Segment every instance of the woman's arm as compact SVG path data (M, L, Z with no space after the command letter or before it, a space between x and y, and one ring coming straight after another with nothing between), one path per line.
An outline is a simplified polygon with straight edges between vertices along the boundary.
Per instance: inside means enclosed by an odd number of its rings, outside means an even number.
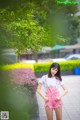
M42 85L43 84L39 83L37 89L38 94L46 101L49 99L43 94L41 88L42 90Z
M67 88L64 84L60 86L63 88L64 92L59 96L57 96L56 100L62 99L60 98L62 97L68 93L68 89Z
M67 88L64 84L60 86L63 88L64 91L62 95L61 93L61 97L62 97L68 93L68 89Z

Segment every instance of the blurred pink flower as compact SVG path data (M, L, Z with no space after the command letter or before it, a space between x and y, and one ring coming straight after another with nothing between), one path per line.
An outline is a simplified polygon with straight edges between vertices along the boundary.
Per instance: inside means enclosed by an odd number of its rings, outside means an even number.
M10 71L11 82L15 84L22 85L26 86L24 87L30 87L28 86L35 88L36 90L37 84L37 79L35 73L31 70L33 69L26 68L28 69L24 68L26 69L22 68L24 69L18 69L10 70L9 73Z

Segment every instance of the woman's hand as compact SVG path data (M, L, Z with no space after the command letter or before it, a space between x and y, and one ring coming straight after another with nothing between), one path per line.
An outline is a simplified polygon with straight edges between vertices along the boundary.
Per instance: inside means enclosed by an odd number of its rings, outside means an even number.
M46 95L44 98L45 103L46 102L48 101L48 97Z
M60 100L61 98L61 96L57 96L55 100Z

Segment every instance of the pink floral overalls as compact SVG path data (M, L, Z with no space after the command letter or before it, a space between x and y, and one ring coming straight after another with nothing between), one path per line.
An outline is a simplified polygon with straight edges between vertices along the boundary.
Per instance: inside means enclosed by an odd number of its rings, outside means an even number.
M46 89L46 96L48 97L48 101L45 102L45 107L50 107L48 108L54 109L59 107L63 104L61 98L60 100L56 100L56 97L60 96L60 94L56 87L54 86L49 86L51 87L47 86L47 81L45 79ZM56 85L58 81L58 80L57 78L56 81Z

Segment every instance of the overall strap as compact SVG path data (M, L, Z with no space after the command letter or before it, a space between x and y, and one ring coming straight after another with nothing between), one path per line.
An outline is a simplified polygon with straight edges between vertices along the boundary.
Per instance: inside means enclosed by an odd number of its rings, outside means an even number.
M49 88L47 89L51 92L50 88L47 86L47 81L46 76L48 75L45 75L45 88Z

